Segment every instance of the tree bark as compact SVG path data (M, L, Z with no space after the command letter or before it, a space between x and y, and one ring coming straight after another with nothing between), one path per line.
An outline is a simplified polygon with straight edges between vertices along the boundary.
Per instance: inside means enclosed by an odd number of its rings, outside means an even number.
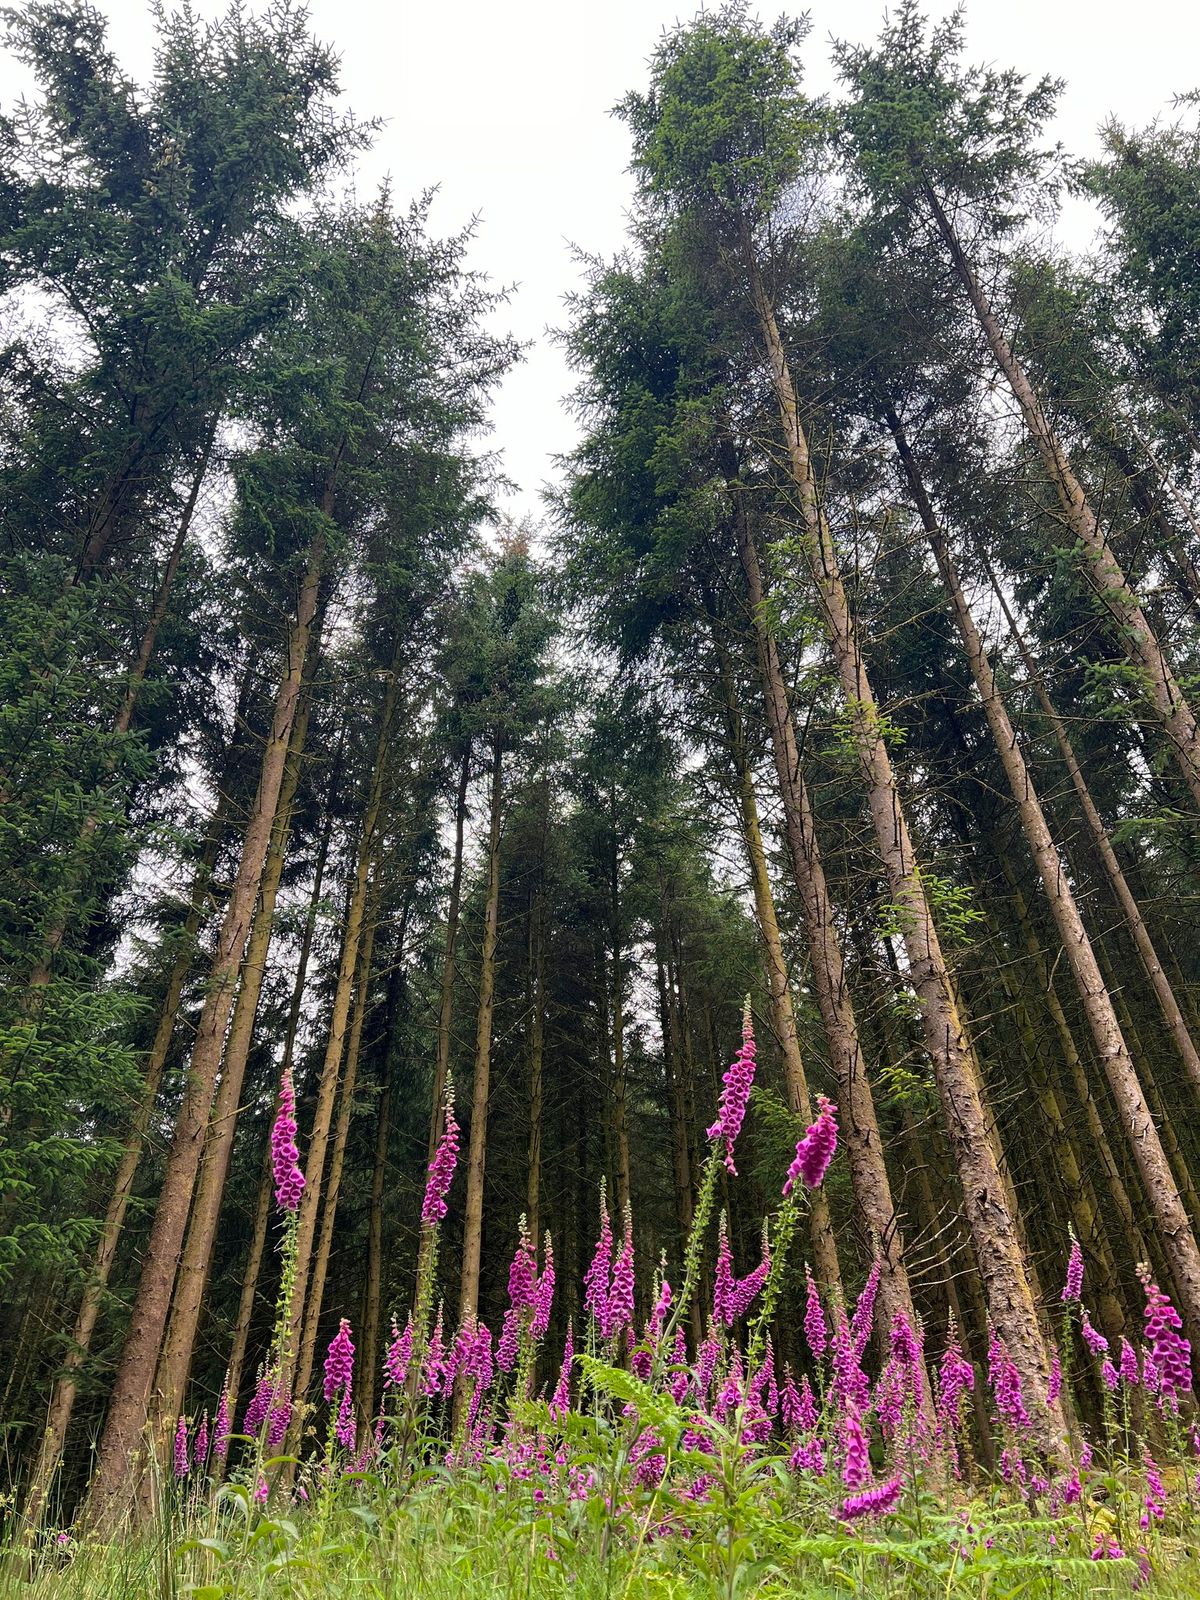
M921 522L928 537L1029 849L1076 986L1098 1060L1102 1064L1171 1265L1180 1308L1193 1335L1200 1339L1200 1254L1189 1218L1177 1190L1158 1130L1147 1107L1139 1077L1056 842L1052 837L1037 791L998 688L995 675L967 602L911 449L897 415L889 406L886 415Z
M159 1449L170 1443L171 1431L183 1405L233 1148L242 1092L272 934L275 905L286 859L293 809L307 736L312 682L319 653L314 647L305 666L305 682L294 726L263 875L258 905L241 972L241 983L224 1051L220 1083L206 1141L187 1234L177 1276L167 1331L157 1370L151 1413Z
M986 1135L987 1117L968 1059L966 1037L917 861L827 521L822 510L790 372L774 314L751 248L746 250L750 284L807 537L806 556L834 654L876 838L905 945L911 982L921 1008L926 1046L935 1071L993 1323L1005 1343L1030 1401L1036 1439L1050 1457L1064 1457L1067 1442L1060 1408L1047 1403L1049 1363L1014 1222Z
M455 843L448 906L439 1013L437 1053L433 1086L432 1106L426 1164L433 1160L442 1131L443 1103L450 1059L457 944L459 928L467 798L470 776L471 746L468 740L462 753L455 807Z
M501 817L503 794L503 747L498 734L493 740L490 789L487 894L481 955L471 1116L468 1151L462 1259L460 1275L459 1326L477 1318L483 1222L483 1209L496 957L499 918Z
M877 1302L881 1324L889 1325L901 1313L914 1325L915 1314L904 1262L904 1242L892 1194L856 1016L847 981L843 951L835 921L807 785L804 779L787 690L777 649L766 622L761 572L752 531L739 505L735 525L753 632L793 875L800 896L811 959L812 984L828 1046L831 1069L838 1089L841 1126L856 1200L882 1266Z
M277 689L272 723L263 754L258 790L247 825L238 870L218 938L192 1056L185 1095L179 1111L132 1315L114 1386L85 1511L86 1520L99 1531L112 1532L131 1503L144 1462L141 1439L157 1357L166 1323L178 1260L211 1109L225 1033L259 888L300 694L303 667L309 649L325 555L324 525L313 537L288 636L284 667ZM333 482L331 473L322 501L323 522L332 512Z

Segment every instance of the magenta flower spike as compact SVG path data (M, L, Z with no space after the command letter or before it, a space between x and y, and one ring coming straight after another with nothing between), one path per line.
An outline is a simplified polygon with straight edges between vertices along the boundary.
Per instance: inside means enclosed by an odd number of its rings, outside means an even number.
M857 1406L848 1398L845 1407L842 1430L844 1449L842 1478L846 1488L859 1489L869 1481L870 1473L868 1444Z
M411 1313L404 1330L400 1332L394 1319L392 1325L392 1341L385 1356L384 1364L385 1382L389 1387L400 1388L405 1384L412 1355L414 1333Z
M585 1306L599 1324L603 1325L607 1319L613 1244L611 1225L602 1181L600 1199L601 1228L593 1259L584 1278L585 1288Z
M1107 1338L1092 1326L1087 1310L1083 1309L1081 1320L1081 1332L1085 1342L1093 1355L1106 1355L1110 1347Z
M1148 1266L1139 1268L1146 1296L1144 1333L1147 1347L1143 1380L1168 1403L1174 1405L1180 1392L1190 1392L1193 1386L1190 1343L1182 1334L1182 1321L1169 1298L1150 1277Z
M631 1216L627 1206L624 1221L624 1233L621 1250L613 1267L612 1285L608 1301L607 1314L601 1326L603 1338L608 1339L616 1337L626 1328L633 1328L635 1290L634 1267L634 1251Z
M1002 1340L993 1332L988 1354L990 1380L999 1416L1013 1428L1027 1428L1031 1420L1024 1400L1020 1375Z
M719 1223L717 1263L714 1275L713 1310L713 1321L723 1327L731 1326L733 1319L732 1304L735 1282L732 1267L732 1258L728 1236L726 1215L722 1212Z
M861 1494L845 1498L839 1512L842 1520L849 1521L868 1516L879 1516L891 1511L900 1500L903 1489L903 1479L899 1476Z
M1120 1344L1119 1372L1124 1383L1130 1387L1137 1387L1140 1381L1139 1364L1137 1354L1127 1338L1122 1336Z
M349 1322L342 1317L338 1330L329 1346L324 1365L324 1378L323 1391L326 1402L332 1402L335 1396L350 1389L352 1384L355 1348L351 1340Z
M210 1439L208 1414L207 1409L203 1414L201 1422L196 1432L193 1444L193 1464L198 1471L202 1471L206 1464L208 1456Z
M350 1385L348 1383L342 1392L335 1429L335 1436L338 1443L345 1450L353 1452L357 1441L357 1427L355 1419Z
M805 1267L806 1285L806 1306L804 1320L805 1336L811 1352L816 1360L820 1361L828 1346L828 1330L824 1312L818 1292L807 1262Z
M856 1357L860 1361L870 1339L882 1263L877 1257L874 1259L850 1320L850 1332Z
M550 1414L556 1421L561 1422L565 1419L570 1409L570 1383L571 1371L574 1355L572 1323L569 1319L562 1363L557 1383L550 1404Z
M434 1328L427 1347L420 1385L422 1394L432 1398L442 1390L445 1373L444 1316L440 1302Z
M785 1197L791 1195L797 1177L810 1189L817 1189L824 1180L826 1173L836 1151L838 1135L837 1108L825 1095L818 1096L819 1113L815 1122L809 1125L805 1135L799 1142L782 1191Z
M269 1415L269 1422L266 1443L269 1452L277 1449L284 1443L291 1420L292 1409L290 1397L277 1391L274 1396Z
M705 1131L709 1142L724 1141L724 1164L730 1175L737 1176L733 1156L734 1145L744 1119L754 1079L756 1050L753 1034L749 995L744 1004L741 1047L723 1077L723 1087L716 1121Z
M276 1202L282 1212L294 1213L298 1210L305 1185L305 1179L299 1165L299 1152L296 1140L298 1127L295 1116L295 1097L291 1071L289 1067L282 1075L277 1114L271 1131L271 1153Z
M223 1389L219 1398L213 1431L213 1457L222 1468L228 1455L231 1433L231 1401L227 1389Z
M1084 1262L1081 1247L1077 1238L1072 1234L1070 1252L1064 1285L1061 1295L1062 1303L1076 1303L1080 1302L1084 1270Z
M272 1403L274 1388L274 1374L266 1372L260 1372L254 1395L248 1405L243 1421L243 1433L252 1436L256 1435L267 1417Z
M447 1212L446 1199L455 1173L459 1150L459 1128L454 1115L454 1097L452 1084L448 1080L444 1109L443 1131L433 1158L429 1165L421 1213L422 1225L434 1226L444 1218Z
M178 1419L174 1442L174 1474L177 1479L182 1479L188 1475L190 1468L189 1437L186 1419L181 1415Z
M544 1241L544 1265L533 1292L533 1315L530 1327L531 1336L536 1341L544 1337L549 1327L555 1284L555 1270L551 1234L547 1231Z
M1061 1396L1063 1381L1062 1365L1060 1356L1057 1346L1052 1346L1051 1351L1049 1377L1047 1389L1047 1401L1049 1405L1054 1405Z

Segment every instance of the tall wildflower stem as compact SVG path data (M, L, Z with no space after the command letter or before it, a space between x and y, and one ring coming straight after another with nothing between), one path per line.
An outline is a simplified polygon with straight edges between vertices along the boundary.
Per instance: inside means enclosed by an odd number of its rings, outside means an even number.
M699 1283L704 1240L713 1215L719 1170L724 1166L723 1141L718 1141L710 1150L704 1165L695 1209L685 1248L683 1279L677 1299L657 1345L652 1372L652 1382L660 1376L665 1354L672 1346L675 1333L689 1310Z

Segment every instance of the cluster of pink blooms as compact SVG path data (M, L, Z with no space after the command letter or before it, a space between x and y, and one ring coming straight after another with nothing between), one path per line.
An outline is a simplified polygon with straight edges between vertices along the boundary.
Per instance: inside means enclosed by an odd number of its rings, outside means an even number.
M762 1261L744 1278L738 1279L733 1272L726 1220L722 1213L719 1232L718 1255L714 1283L713 1321L723 1328L730 1328L744 1315L763 1288L770 1274L770 1258L767 1242L764 1236Z
M819 1114L815 1122L809 1125L805 1135L797 1144L794 1158L789 1168L783 1190L784 1197L790 1196L798 1177L808 1189L816 1189L823 1183L826 1173L836 1151L838 1135L836 1108L826 1096L820 1095L818 1099Z
M1146 1296L1144 1337L1146 1345L1144 1373L1147 1382L1169 1406L1177 1406L1179 1394L1190 1392L1193 1386L1190 1343L1182 1334L1182 1320L1169 1298L1150 1277L1148 1269L1143 1268L1141 1274Z
M299 1165L294 1089L290 1069L283 1073L280 1089L278 1111L271 1131L271 1154L276 1203L283 1212L293 1213L298 1210L305 1185L305 1179Z
M459 1128L455 1119L453 1089L448 1084L444 1108L443 1130L433 1158L429 1165L421 1212L421 1222L427 1226L437 1225L447 1214L446 1199L455 1173L459 1150Z
M746 1113L755 1074L756 1050L748 999L743 1014L742 1044L723 1077L723 1085L716 1121L705 1131L709 1142L723 1141L723 1158L726 1170L736 1177L733 1150Z

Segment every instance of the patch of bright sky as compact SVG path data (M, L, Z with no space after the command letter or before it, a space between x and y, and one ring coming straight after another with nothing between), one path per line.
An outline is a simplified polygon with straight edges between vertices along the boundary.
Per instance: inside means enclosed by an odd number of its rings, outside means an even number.
M496 397L493 440L516 487L505 506L511 515L539 516L541 487L553 478L552 456L570 450L577 430L562 402L572 378L546 330L563 322L563 297L580 282L571 247L607 256L621 248L630 193L627 130L609 112L620 96L646 82L646 61L662 29L692 13L657 0L509 0L508 5L481 0L310 0L313 29L340 51L345 97L359 115L386 119L375 147L361 164L360 195L388 174L398 201L437 184L431 225L440 233L452 233L479 216L471 263L515 291L498 321L532 347ZM1054 134L1075 154L1097 151L1097 126L1110 114L1137 126L1169 111L1171 96L1193 87L1200 76L1200 24L1190 0L977 0L967 11L968 58L1068 80ZM863 42L875 37L884 11L878 0L815 0L806 55L808 88L818 94L836 88L829 52L830 34ZM100 0L115 51L134 77L149 71L152 34L145 0ZM1093 220L1078 208L1066 215L1060 233L1073 245L1086 247ZM7 107L21 76L9 61L0 68L0 98ZM197 0L202 15L219 9L211 0ZM949 9L941 0L929 0L935 16ZM759 14L772 19L778 7L765 4Z

